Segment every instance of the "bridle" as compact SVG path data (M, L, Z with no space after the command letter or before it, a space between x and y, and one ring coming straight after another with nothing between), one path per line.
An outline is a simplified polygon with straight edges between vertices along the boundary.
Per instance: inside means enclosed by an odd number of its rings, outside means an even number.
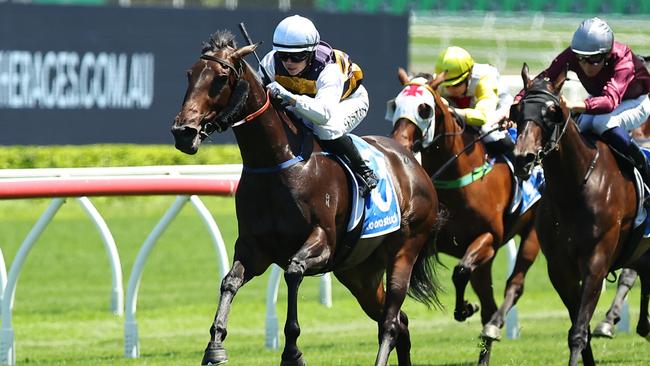
M202 59L219 63L221 65L226 68L231 69L235 74L238 80L239 79L240 79L242 73L241 68L237 68L231 63L227 60L213 55L209 55L205 53L200 56L201 60Z
M234 65L226 59L204 53L200 57L200 59L215 62L226 68L231 70L235 76L236 83L227 105L222 111L211 120L202 124L199 133L203 138L207 138L215 131L221 132L225 131L228 127L236 127L253 120L266 111L270 105L270 96L267 90L265 102L259 109L239 120L235 121L229 121L230 117L229 113L235 110L238 105L234 103L241 103L244 97L248 95L249 83L245 80L241 79L243 73L241 63L239 68Z
M565 135L570 119L570 112L563 124L551 120L557 115L551 115L547 112L551 106L556 106L556 113L561 114L560 101L558 96L544 89L529 89L522 98L519 104L522 112L514 118L518 125L518 134L520 136L526 124L531 121L540 127L544 138L548 137L546 144L538 151L532 164L533 166L538 165L554 150L558 148L561 138ZM531 111L530 108L526 108L527 105L535 105L539 106Z

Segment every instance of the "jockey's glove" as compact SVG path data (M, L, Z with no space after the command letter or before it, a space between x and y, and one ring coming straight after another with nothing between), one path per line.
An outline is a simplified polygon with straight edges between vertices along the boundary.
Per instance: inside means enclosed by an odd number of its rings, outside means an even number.
M270 91L273 96L282 99L282 101L290 105L295 105L296 97L295 95L287 90L281 85L276 81L275 81L266 86L269 91Z

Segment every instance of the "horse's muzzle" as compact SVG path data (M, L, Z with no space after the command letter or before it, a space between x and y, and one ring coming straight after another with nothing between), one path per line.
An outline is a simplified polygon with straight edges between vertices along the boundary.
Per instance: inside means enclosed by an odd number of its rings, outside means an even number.
M535 163L536 155L532 153L527 153L522 155L515 154L514 161L514 172L516 176L522 179L526 180L531 176Z
M197 153L200 144L202 140L200 136L199 131L195 128L187 125L183 126L174 125L171 129L171 133L173 134L175 141L175 147L179 150L187 154L193 155Z

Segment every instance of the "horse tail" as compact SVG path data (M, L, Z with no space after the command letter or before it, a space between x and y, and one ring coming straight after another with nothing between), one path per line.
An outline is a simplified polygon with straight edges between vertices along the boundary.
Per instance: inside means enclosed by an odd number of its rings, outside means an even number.
M412 298L424 304L429 308L434 307L439 309L443 307L437 294L443 290L438 278L436 271L436 266L441 263L438 256L437 245L437 236L441 229L448 219L448 212L442 208L438 213L436 222L431 229L431 233L428 241L423 247L420 252L412 270L408 295Z

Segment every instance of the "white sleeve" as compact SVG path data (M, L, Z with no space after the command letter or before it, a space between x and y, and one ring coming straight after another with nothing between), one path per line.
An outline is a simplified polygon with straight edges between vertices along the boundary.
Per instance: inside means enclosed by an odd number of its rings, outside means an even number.
M345 81L345 77L337 64L328 64L320 74L316 82L317 93L313 98L306 95L296 95L295 111L302 116L317 124L322 125L327 123L330 119L333 111L340 102Z
M275 51L271 51L266 54L260 62L258 70L258 73L261 79L264 81L264 73L261 71L263 67L267 74L270 79L270 83L274 81L275 71L274 58L273 56Z

